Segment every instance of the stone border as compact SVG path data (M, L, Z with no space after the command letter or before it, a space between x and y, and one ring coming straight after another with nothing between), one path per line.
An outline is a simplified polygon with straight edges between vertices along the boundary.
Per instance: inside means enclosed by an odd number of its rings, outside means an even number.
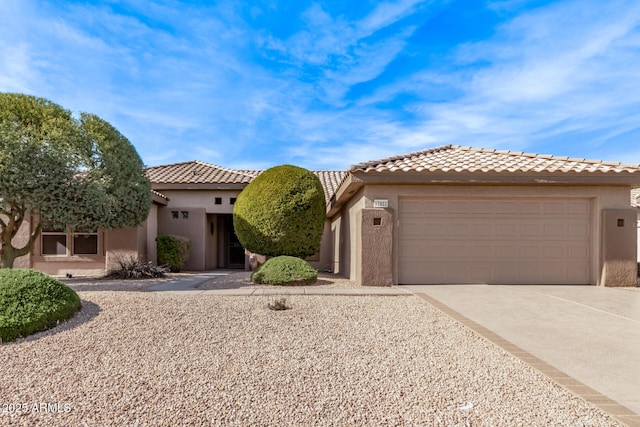
M610 415L615 420L629 427L640 427L640 415L608 397L602 394L562 371L557 369L525 350L505 339L483 326L466 317L430 296L417 292L413 292L417 297L421 298L438 310L477 333L484 338L523 361L567 390Z

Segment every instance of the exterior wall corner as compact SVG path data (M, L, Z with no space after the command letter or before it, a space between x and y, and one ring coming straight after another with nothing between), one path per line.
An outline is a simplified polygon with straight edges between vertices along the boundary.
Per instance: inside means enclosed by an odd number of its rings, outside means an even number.
M602 235L601 258L601 271L599 285L607 287L632 287L637 286L637 213L635 209L603 209L602 214L602 221L601 225Z
M366 208L361 210L361 241L359 246L361 253L361 260L356 280L357 284L363 286L393 286L393 229L394 217L392 211L389 209Z

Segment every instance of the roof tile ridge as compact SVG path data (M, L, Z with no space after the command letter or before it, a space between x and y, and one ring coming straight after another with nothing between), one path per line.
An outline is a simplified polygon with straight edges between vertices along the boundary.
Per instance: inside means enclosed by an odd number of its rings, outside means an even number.
M233 169L224 167L199 160L195 160L194 162L200 165L205 165L203 166L211 167L227 172L229 172L237 174L242 175L248 178L254 178L256 177L248 173L243 170Z
M177 166L195 163L196 163L200 162L196 160L192 160L190 161L186 161L174 163L159 165L152 166L148 166L144 169L150 169L161 168Z
M459 148L453 146L449 144L430 148L399 155L382 158L380 159L363 162L349 166L348 171L350 172L355 171L359 169L364 169L373 166L405 159L422 155L435 153L446 150L454 148Z
M592 165L600 165L624 168L633 168L637 169L640 168L640 164L629 164L620 162L589 159L575 157L561 156L549 154L528 153L506 150L497 150L481 149L481 151L490 153L493 152L500 154L505 154L517 157L539 158L540 159L555 161L561 161L577 163L582 163Z

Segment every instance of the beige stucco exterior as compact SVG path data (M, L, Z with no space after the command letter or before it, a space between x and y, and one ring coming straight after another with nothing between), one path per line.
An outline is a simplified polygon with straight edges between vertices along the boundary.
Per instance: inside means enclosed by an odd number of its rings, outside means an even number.
M550 198L565 199L578 198L591 200L590 230L591 242L590 276L589 284L612 286L635 286L635 281L636 239L634 222L627 219L625 224L632 224L623 230L617 227L617 216L615 223L615 227L605 220L607 212L625 212L625 219L629 214L629 186L567 185L547 185L519 184L513 185L449 184L391 184L377 183L368 185L359 181L359 177L354 177L355 185L350 186L358 188L350 198L337 194L347 200L330 208L334 234L340 229L340 245L334 245L333 262L337 269L350 278L359 282L364 282L363 277L370 277L369 271L365 272L364 266L375 264L376 260L363 260L359 257L373 257L378 256L372 251L364 251L357 249L368 239L363 236L357 218L370 209L374 209L374 200L379 199L388 201L388 207L384 211L394 217L392 235L398 235L399 226L398 219L399 199L403 197L414 197L427 198L431 197L461 199L470 198L522 198L541 199ZM392 254L391 273L394 284L398 284L399 240L394 238L389 249ZM618 233L623 233L629 239L620 244Z
M441 265L439 280L449 280L448 271L465 270L491 284L496 277L511 280L503 272L510 269L516 273L517 283L532 283L537 276L532 267L538 258L544 262L535 266L549 282L560 277L560 282L610 286L634 286L639 256L636 223L637 211L630 209L630 189L640 186L640 168L616 164L456 147L441 148L357 165L334 181L326 181L330 171L318 172L326 192L327 214L320 250L306 260L315 268L334 272L365 286L387 286L408 283L437 283L427 275ZM234 234L232 217L235 198L260 171L234 171L196 161L153 168L153 203L146 221L140 227L98 232L98 253L94 255L43 255L40 239L31 255L16 259L16 267L31 267L56 275L101 275L120 258L129 257L157 263L156 237L165 234L187 237L193 248L184 269L194 271L250 267L250 254L244 251ZM495 238L508 228L545 230L529 236L534 243L518 246L520 232L511 234L507 243ZM497 234L468 239L463 230L486 226ZM13 241L25 242L33 225L28 220ZM436 217L428 214L437 206L448 206ZM493 206L502 210L474 211L479 206ZM438 238L421 230L455 230L437 233ZM537 212L526 210L524 205L538 205ZM478 256L486 246L492 255ZM508 256L493 253L506 254L511 246L517 249ZM546 242L550 232L555 239L556 243ZM521 265L511 269L511 258ZM450 206L471 206L470 210L454 208ZM580 236L566 232L580 229ZM515 205L522 207L512 211L507 205ZM451 213L458 215L455 220L449 220ZM454 267L469 264L464 270ZM562 276L554 276L562 268ZM526 257L529 265L520 261ZM446 249L438 252L438 245Z
M42 236L37 240L30 255L17 258L14 267L19 268L33 268L55 276L71 275L76 276L99 276L104 274L108 269L117 265L118 259L145 259L146 253L146 223L138 227L125 228L98 232L98 253L94 255L43 255L42 250ZM33 225L25 222L19 232L19 236L27 236ZM27 240L23 237L21 243Z

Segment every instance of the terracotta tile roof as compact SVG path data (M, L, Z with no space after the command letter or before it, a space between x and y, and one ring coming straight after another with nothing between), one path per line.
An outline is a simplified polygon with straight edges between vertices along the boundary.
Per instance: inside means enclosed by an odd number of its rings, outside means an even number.
M417 152L357 164L350 167L350 172L483 172L496 172L511 173L515 172L546 173L629 173L640 174L640 165L635 165L565 157L498 150L447 145Z
M147 175L152 183L161 184L206 184L210 183L233 184L244 184L248 183L259 174L259 171L242 171L229 169L199 161L191 161L147 168Z
M325 194L325 199L326 203L329 203L342 181L346 174L346 172L342 171L313 171L320 180L324 190Z
M155 184L247 184L263 171L257 170L237 170L229 169L199 161L191 161L147 168L147 174L151 182ZM320 180L325 192L325 200L328 202L334 194L346 174L344 171L313 171ZM167 198L160 193L154 192L160 197Z

